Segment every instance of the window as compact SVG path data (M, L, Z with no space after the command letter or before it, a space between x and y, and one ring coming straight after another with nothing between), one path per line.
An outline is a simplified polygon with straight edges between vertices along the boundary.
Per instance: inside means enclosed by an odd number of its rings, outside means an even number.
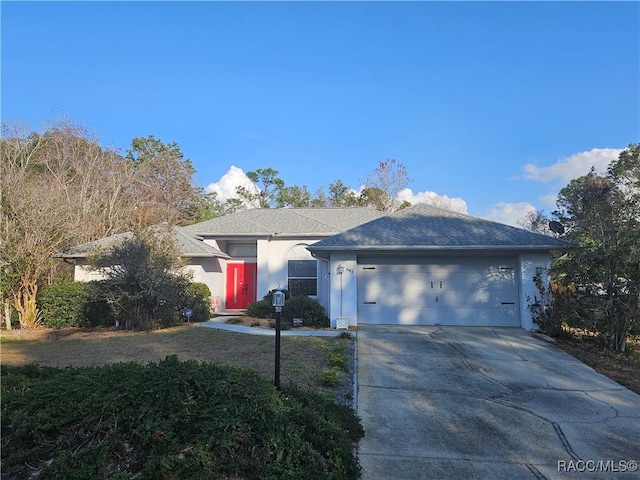
M291 295L298 295L317 296L317 262L306 248L306 245L296 245L290 250L287 258L288 262L288 289Z
M243 258L241 257L250 258L255 258L257 255L257 244L253 243L229 243L227 247L227 252L231 257L236 258Z

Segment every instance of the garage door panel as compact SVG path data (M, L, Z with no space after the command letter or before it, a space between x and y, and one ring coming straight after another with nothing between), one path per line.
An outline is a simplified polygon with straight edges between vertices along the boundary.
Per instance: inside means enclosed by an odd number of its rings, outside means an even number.
M463 325L520 325L516 271L517 259L509 257L443 258L424 259L406 258L394 262L391 258L372 259L358 264L358 289L359 321L365 323L379 323Z
M406 325L418 324L427 325L435 325L437 322L437 310L423 307L404 306L398 307L378 305L362 305L359 311L359 322L370 324L385 324L398 323Z
M509 308L481 308L473 307L451 308L439 308L404 306L397 307L370 305L363 305L359 311L359 322L369 324L433 325L486 326L514 326L513 319L517 312L513 306Z
M470 272L451 275L444 277L438 277L425 274L419 275L414 273L405 275L399 273L394 275L384 276L361 276L359 282L362 283L363 279L369 289L376 289L403 290L409 288L420 288L434 292L453 289L468 289L488 288L494 290L512 290L516 288L516 281L514 275L510 275L490 276L483 272Z
M364 267L359 270L360 277L364 279L375 279L381 284L389 285L389 279L393 278L394 282L401 281L404 286L412 282L427 283L431 289L442 289L453 285L463 287L474 287L481 284L494 285L503 285L509 288L515 288L516 284L515 271L513 267L507 267L492 265L474 268L468 265L442 265L432 268L428 265L382 265L374 267Z
M442 308L474 307L477 308L500 308L504 305L515 303L515 297L510 291L498 292L494 291L492 292L484 290L457 290L444 292L434 296L432 301Z
M515 304L517 300L511 291L505 291L500 296L497 291L491 292L480 290L462 290L442 292L436 294L424 289L413 288L405 290L385 289L368 289L360 298L361 303L369 305L373 304L391 306L395 308L406 307L445 308L461 308L465 307L480 308L501 308L505 305Z

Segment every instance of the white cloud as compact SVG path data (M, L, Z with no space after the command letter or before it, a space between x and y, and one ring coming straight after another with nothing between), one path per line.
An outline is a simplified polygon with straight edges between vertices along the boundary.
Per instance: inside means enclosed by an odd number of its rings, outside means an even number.
M239 186L243 186L251 190L255 187L251 181L250 181L242 169L232 165L229 169L217 182L208 184L204 191L210 193L215 192L219 201L224 202L230 198L236 197L236 188Z
M540 199L541 203L549 207L551 207L555 208L558 197L558 193L550 193L546 195L540 197Z
M492 205L488 214L482 218L517 227L520 227L517 222L519 220L523 220L525 216L531 211L537 210L534 206L527 202L513 203L500 202Z
M398 193L397 200L401 201L407 201L413 204L423 203L435 206L444 209L465 214L468 212L467 204L463 199L458 197L452 198L445 195L440 195L432 191L418 192L414 194L411 189L405 188Z
M622 149L604 148L594 148L591 150L577 153L566 158L561 159L552 165L545 167L540 167L533 164L528 164L523 167L525 172L524 179L542 182L549 182L560 181L566 184L572 180L588 173L593 165L598 173L604 173L611 162L618 157Z

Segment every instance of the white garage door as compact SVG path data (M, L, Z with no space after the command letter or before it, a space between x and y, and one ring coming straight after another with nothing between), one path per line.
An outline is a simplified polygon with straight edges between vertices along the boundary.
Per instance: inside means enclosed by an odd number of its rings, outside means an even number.
M374 258L358 261L358 323L487 326L520 326L516 273L517 257L480 257L458 258L448 257L415 259Z

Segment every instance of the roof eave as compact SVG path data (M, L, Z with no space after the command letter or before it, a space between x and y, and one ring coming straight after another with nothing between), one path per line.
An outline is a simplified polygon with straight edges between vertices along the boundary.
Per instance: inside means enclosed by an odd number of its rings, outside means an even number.
M526 251L537 251L564 250L570 247L568 245L564 246L560 245L449 245L371 245L349 246L320 246L312 245L306 248L313 252L317 253L325 251L329 252L334 251L371 251L392 252L413 251L411 252L424 251L466 251L470 250L475 251L489 250Z
M266 238L325 238L333 236L339 233L334 231L335 232L323 232L293 233L285 232L281 233L279 232L263 233L226 233L222 234L216 233L207 233L199 232L194 235L203 237L206 239L224 239L247 238L263 239Z
M183 253L179 256L186 258L221 258L228 259L232 258L228 255L223 253L214 253L210 254L200 253Z
M191 258L219 258L230 259L230 256L222 252L218 253L180 253L180 257ZM79 254L54 254L53 258L72 259L81 259L89 257L91 253Z

